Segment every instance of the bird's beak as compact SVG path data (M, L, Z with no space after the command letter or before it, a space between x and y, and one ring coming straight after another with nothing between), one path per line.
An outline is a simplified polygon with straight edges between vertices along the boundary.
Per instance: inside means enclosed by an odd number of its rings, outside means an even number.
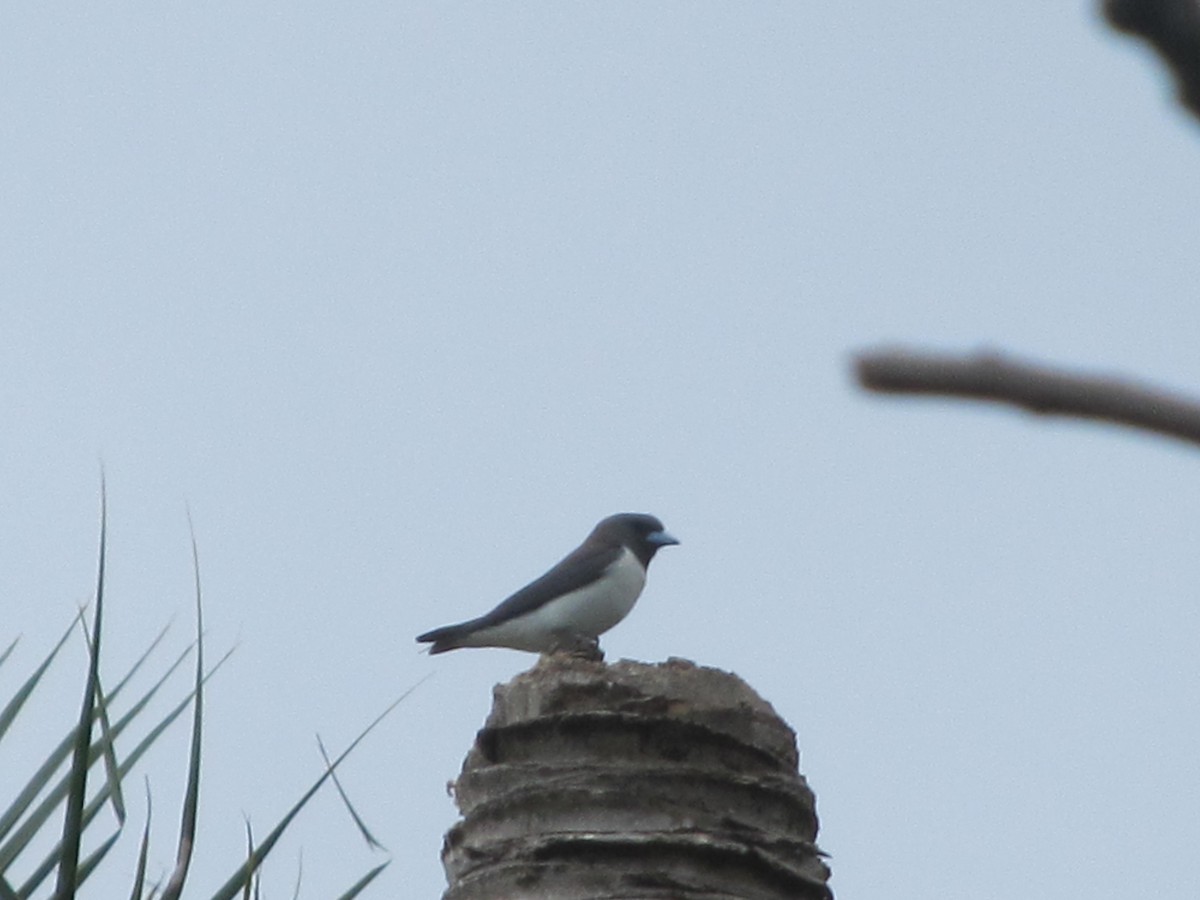
M680 541L664 530L647 533L646 538L647 542L657 547L672 545L678 545Z

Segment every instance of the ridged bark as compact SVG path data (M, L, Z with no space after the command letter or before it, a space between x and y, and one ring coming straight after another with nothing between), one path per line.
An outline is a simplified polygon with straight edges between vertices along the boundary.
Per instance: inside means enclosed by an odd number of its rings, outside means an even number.
M829 898L828 871L815 844L817 825L813 795L797 768L795 735L768 704L735 675L673 659L657 666L625 661L613 665L556 655L494 690L494 706L453 788L463 818L447 833L442 856L450 885L444 900L543 900L677 899L681 900Z

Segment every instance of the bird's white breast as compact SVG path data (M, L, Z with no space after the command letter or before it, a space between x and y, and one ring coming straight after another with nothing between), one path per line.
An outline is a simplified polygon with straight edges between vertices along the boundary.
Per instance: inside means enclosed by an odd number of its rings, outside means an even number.
M550 601L539 608L517 618L473 633L469 639L469 646L499 646L535 652L547 651L564 633L597 637L619 623L631 611L645 584L646 570L629 548L623 548L621 554L595 582Z

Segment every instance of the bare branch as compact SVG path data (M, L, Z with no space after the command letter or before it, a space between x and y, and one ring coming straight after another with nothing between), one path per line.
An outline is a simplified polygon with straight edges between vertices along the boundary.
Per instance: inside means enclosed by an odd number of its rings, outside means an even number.
M1117 29L1144 39L1154 48L1174 73L1181 102L1200 119L1200 0L1105 0L1104 12L1110 24Z
M1073 416L1108 421L1200 444L1200 403L1167 392L1109 376L1074 374L1058 369L1006 359L997 353L983 352L963 357L898 349L864 352L854 361L859 382L865 389L885 393L930 394L1009 403L1038 414Z

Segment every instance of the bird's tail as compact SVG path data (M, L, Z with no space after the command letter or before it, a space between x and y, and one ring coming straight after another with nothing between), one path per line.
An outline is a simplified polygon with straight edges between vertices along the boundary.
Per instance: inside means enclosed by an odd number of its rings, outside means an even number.
M417 643L430 643L429 651L431 655L442 653L464 646L460 641L464 634L462 625L452 625L438 628L420 635L416 639Z

